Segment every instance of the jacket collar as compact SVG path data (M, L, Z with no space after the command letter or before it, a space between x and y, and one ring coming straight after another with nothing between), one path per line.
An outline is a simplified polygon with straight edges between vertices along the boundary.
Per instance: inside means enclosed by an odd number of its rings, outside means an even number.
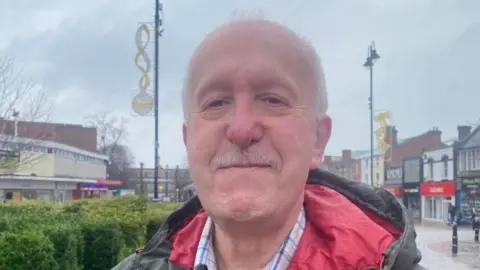
M358 182L354 182L325 171L319 170L312 170L309 174L309 178L307 184L324 186L334 190L349 199L353 203L370 210L379 217L384 219L399 228L403 228L403 233L399 239L385 252L386 260L384 269L407 269L420 261L421 257L415 242L416 234L414 228L413 221L410 219L404 206L399 203L394 196L387 191L369 186ZM198 197L194 196L168 217L160 229L146 246L141 256L169 257L172 247L171 236L191 221L198 217L199 212L205 215Z

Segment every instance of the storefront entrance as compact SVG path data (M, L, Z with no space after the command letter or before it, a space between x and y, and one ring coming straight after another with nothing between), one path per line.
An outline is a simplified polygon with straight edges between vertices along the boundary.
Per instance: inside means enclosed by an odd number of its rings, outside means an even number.
M425 182L420 185L420 190L422 209L422 218L429 220L436 221L448 222L450 217L448 211L449 203L454 203L455 187L455 182Z
M419 187L418 183L407 183L409 184L404 184L403 193L403 203L404 205L408 210L410 214L413 218L420 219L421 217L421 205L420 198Z
M460 210L461 216L463 220L471 221L472 217L473 209L477 212L478 217L480 214L480 177L469 177L462 179L462 186L460 194L460 202L461 200Z

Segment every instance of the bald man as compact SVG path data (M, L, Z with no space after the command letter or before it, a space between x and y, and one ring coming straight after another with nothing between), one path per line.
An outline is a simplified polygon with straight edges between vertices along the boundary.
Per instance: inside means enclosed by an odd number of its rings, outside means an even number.
M328 105L323 71L315 49L291 30L275 22L257 19L232 21L214 30L199 45L190 61L182 94L184 115L183 138L186 146L191 173L197 195L170 216L159 231L142 250L127 258L113 269L175 270L186 269L242 269L246 270L261 269L277 270L282 269L360 269L419 270L420 253L416 247L414 226L403 206L389 193L318 170L331 132L332 121L326 113Z

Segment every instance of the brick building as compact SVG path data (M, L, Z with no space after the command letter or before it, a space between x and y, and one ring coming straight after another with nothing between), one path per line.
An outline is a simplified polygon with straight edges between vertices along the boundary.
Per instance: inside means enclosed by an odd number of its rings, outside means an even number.
M344 177L348 179L360 181L362 173L361 172L361 161L355 158L360 154L365 151L354 151L346 149L342 151L342 156L337 156L325 155L324 160L320 167L320 168Z
M387 169L391 167L393 168L402 166L404 158L420 156L424 151L430 149L434 149L447 146L442 141L441 132L438 128L434 128L422 134L405 139L401 140L398 140L398 130L393 126L389 126L388 128L386 141L391 145L391 148L386 151L385 156L385 164Z
M384 159L386 176L383 185L384 188L391 191L395 196L403 198L401 199L413 218L421 218L421 206L420 185L423 180L423 152L430 149L436 149L448 146L442 142L441 132L438 128L434 128L422 134L399 141L397 137L398 132L394 126L389 126L387 132L386 141L392 146L385 152ZM397 172L401 172L400 176Z
M51 141L64 144L92 152L97 152L97 129L94 127L85 127L81 125L38 122L18 121L18 137L36 140L42 140ZM15 128L15 121L0 118L0 134L13 137Z

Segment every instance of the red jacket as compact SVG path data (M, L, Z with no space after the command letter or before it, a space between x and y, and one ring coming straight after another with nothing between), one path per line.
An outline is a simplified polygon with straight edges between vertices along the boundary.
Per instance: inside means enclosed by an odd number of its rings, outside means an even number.
M305 190L304 204L307 217L307 224L301 240L290 265L289 269L357 270L378 269L400 270L423 269L418 263L422 257L415 244L415 233L412 221L408 219L405 209L389 192L371 187L357 182L353 182L323 171L311 171ZM132 255L114 269L143 269L192 269L200 236L207 217L198 199L195 197L170 216L162 228L141 253Z

